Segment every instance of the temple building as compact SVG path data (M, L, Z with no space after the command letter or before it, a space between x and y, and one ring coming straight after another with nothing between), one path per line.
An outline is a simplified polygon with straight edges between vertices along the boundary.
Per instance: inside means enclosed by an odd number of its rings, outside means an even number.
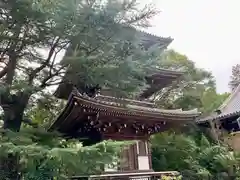
M183 72L163 69L156 69L153 73L146 77L146 81L150 86L140 94L138 98L134 99L118 98L111 96L108 90L103 89L100 94L96 94L92 96L80 92L77 86L67 84L63 84L59 86L55 94L59 98L68 99L67 104L65 108L60 115L52 125L50 130L54 130L59 132L70 138L79 138L84 145L90 145L109 139L118 141L127 140L132 140L137 141L121 152L121 163L110 169L106 167L104 171L114 173L115 171L115 175L110 175L115 177L115 179L121 179L119 173L121 176L132 177L143 176L148 178L133 178L136 179L150 179L147 177L161 177L162 173L158 172L153 172L152 167L149 139L151 135L178 127L193 121L200 115L197 110L182 111L181 109L171 110L157 108L156 104L148 100L155 92L159 91L165 87L170 85L183 75ZM157 43L161 45L159 47L161 51L166 48L172 40L167 38L162 38L145 33L141 36L144 37L144 42L153 45ZM101 175L102 179L109 179L109 175ZM166 174L173 174L177 172L166 172Z
M228 143L232 148L236 150L240 150L240 138L239 134L240 130L240 84L223 103L213 114L204 118L201 118L197 120L197 124L202 127L212 128L214 138L220 138Z

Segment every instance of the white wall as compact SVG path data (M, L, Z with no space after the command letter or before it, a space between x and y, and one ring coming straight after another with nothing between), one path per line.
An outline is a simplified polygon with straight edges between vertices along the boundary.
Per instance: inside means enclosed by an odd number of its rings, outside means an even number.
M147 156L138 156L138 166L139 170L149 170L150 169L149 162L149 157Z

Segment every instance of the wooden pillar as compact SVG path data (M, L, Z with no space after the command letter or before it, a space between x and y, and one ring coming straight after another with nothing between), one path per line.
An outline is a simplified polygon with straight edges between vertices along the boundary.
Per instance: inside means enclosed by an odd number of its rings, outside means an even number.
M148 150L149 164L150 170L152 170L152 154L151 150L150 141L148 140L147 142Z
M152 169L151 166L151 155L149 147L149 142L146 140L142 140L137 142L137 150L138 166L138 170L142 170L147 171Z

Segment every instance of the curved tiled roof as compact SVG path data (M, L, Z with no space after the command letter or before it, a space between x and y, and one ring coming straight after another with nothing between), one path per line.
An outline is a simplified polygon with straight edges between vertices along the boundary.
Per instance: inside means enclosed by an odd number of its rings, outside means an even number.
M221 120L237 116L240 116L240 110L238 111L237 111L229 113L224 113L217 115L209 116L205 118L199 119L196 120L197 123L200 123L213 120Z
M169 37L163 37L148 33L144 31L137 30L137 35L143 44L144 47L147 48L148 48L156 44L159 44L157 45L163 48L166 48L173 40L173 38Z
M71 94L69 98L68 102L65 108L60 115L52 125L49 129L50 131L55 130L59 131L61 133L71 136L77 135L79 128L83 128L88 127L88 123L90 123L89 126L96 130L96 127L98 133L102 132L106 139L109 135L113 137L117 136L123 138L128 138L132 139L137 138L142 138L158 132L160 132L176 127L181 126L186 123L191 122L200 115L197 110L185 111L180 110L182 109L171 110L161 109L149 107L149 102L145 102L127 99L121 99L121 100L108 97L108 98L116 101L108 101L102 98L93 98L86 95L82 95L75 89ZM113 128L109 132L105 132L106 128L104 128L106 124ZM129 133L125 135L116 128L122 127L124 124L124 133ZM141 129L135 129L141 127ZM130 102L133 101L134 103Z
M196 109L188 111L182 111L181 109L173 110L168 110L164 109L154 108L143 106L145 102L143 101L142 105L133 105L128 103L108 101L98 100L100 99L88 97L87 95L85 96L78 93L78 95L73 95L73 98L80 102L80 104L84 104L89 107L93 107L99 110L106 111L108 111L105 109L112 109L110 110L112 113L116 113L128 115L132 115L143 116L141 115L154 116L161 115L166 116L170 116L189 117L198 117L200 113ZM140 100L139 103L141 102Z
M132 29L134 29L139 33L141 33L145 35L146 36L148 36L154 38L158 38L164 41L165 39L166 42L170 42L174 40L173 38L169 36L170 37L165 37L156 35L152 33L147 32L143 30L138 30L140 29L136 30L135 28Z
M136 100L125 98L119 98L111 96L106 96L99 94L101 95L99 95L96 97L94 98L101 101L114 102L124 102L126 105L126 103L129 104L138 105L150 107L154 107L156 105L152 102L146 101L142 101Z

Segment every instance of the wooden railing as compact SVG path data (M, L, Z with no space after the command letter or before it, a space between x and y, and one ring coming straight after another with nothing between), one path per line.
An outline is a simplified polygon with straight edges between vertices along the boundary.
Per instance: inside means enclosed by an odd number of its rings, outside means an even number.
M69 179L74 180L163 180L161 179L165 176L174 178L179 177L180 174L178 172L174 171L171 171L167 172L143 172L125 173L114 173L97 175L83 176L78 176L72 177Z

